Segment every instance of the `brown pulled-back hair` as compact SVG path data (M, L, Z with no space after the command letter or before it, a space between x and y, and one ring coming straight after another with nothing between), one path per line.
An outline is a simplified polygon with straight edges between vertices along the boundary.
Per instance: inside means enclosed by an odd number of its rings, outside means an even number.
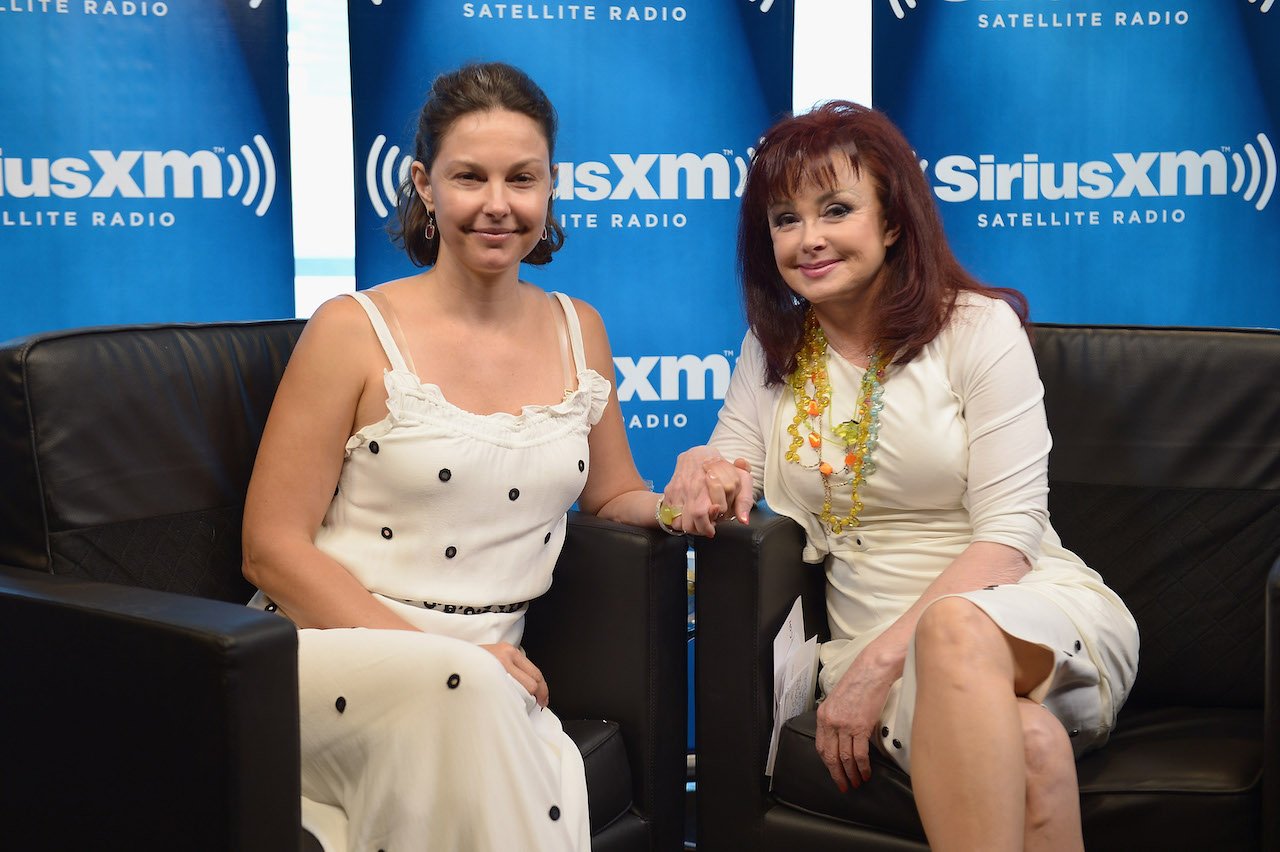
M521 70L505 63L467 64L454 71L440 74L434 81L418 117L413 156L430 171L444 137L458 119L471 113L504 110L527 116L539 125L547 142L550 160L553 164L558 121L554 108L541 88ZM439 249L439 233L429 240L424 235L428 215L416 192L410 174L397 187L396 216L387 226L393 242L404 249L416 266L435 264ZM536 265L547 264L564 243L565 233L554 217L549 200L546 225L547 239L538 242L522 262Z
M949 248L932 194L911 146L896 126L880 112L848 101L831 101L806 114L782 120L767 131L752 158L741 203L738 237L738 262L748 322L765 351L767 384L783 382L795 369L808 303L786 285L775 262L767 212L769 205L796 195L805 185L836 188L834 156L846 157L855 175L873 180L887 227L900 229L898 239L888 248L884 262L885 284L875 304L871 327L883 350L895 352L895 363L908 363L947 326L959 291L971 291L1006 300L1026 325L1028 313L1026 298L1016 290L983 285L963 269Z

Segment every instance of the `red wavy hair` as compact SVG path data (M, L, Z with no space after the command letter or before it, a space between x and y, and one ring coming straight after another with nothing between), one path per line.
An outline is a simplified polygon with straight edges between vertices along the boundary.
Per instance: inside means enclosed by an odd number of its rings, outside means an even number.
M809 184L832 190L837 185L833 157L845 156L855 175L873 180L887 226L901 231L885 258L886 283L872 319L875 337L886 351L896 352L894 363L908 363L943 330L950 319L958 292L970 291L1006 300L1026 326L1028 313L1026 298L1014 289L986 286L965 271L949 248L933 196L913 150L899 129L881 112L847 101L831 101L806 114L782 120L767 131L752 158L741 203L738 237L738 262L748 322L763 347L766 358L766 381L771 385L785 380L795 369L808 304L786 285L775 262L767 212L770 205L793 196Z

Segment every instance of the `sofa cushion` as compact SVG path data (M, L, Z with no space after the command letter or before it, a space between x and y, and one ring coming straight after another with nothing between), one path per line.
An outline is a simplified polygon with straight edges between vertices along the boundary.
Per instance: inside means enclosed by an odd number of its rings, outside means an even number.
M1262 720L1260 710L1168 708L1123 715L1107 747L1084 756L1077 765L1086 845L1089 850L1151 848L1237 848L1260 844ZM778 801L792 808L923 841L923 829L916 811L909 777L875 752L871 782L841 795L818 756L815 747L816 713L808 712L784 724L776 760L773 794Z
M1033 343L1044 387L1046 414L1054 443L1049 459L1049 515L1063 545L1075 552L1121 596L1136 619L1141 637L1138 678L1128 699L1128 709L1168 706L1257 708L1262 702L1264 660L1262 588L1277 553L1280 511L1280 383L1261 378L1280 374L1280 331L1067 326L1037 326Z
M1100 573L1125 602L1137 621L1141 638L1138 677L1126 705L1130 710L1171 705L1248 708L1261 706L1264 680L1263 597L1266 576L1277 553L1277 532L1280 528L1280 499L1275 491L1217 488L1164 489L1056 482L1051 485L1049 504L1053 522L1064 543Z
M38 335L0 345L0 450L7 463L0 467L0 529L0 562L47 572L128 584L243 603L252 591L240 574L240 514L260 435L277 385L303 324L299 320L250 323L177 324L70 330Z
M1086 847L1092 852L1146 848L1181 849L1262 849L1260 814L1262 810L1262 711L1255 709L1199 709L1171 707L1121 715L1114 735L1104 748L1085 756L1077 765Z
M583 755L589 802L590 829L593 835L616 820L631 808L633 797L630 766L619 726L616 722L597 720L564 720L563 727Z
M877 752L872 753L872 777L869 782L844 794L840 793L815 750L816 712L810 711L792 719L783 726L774 768L773 794L780 802L795 808L903 836L923 840L924 833L915 805L909 777Z

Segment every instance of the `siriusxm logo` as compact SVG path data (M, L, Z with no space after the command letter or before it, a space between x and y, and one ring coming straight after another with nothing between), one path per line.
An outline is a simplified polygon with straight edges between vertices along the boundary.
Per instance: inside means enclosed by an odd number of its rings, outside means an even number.
M945 155L933 167L937 198L949 202L965 202L976 198L983 201L1042 200L1160 197L1239 194L1261 211L1266 207L1275 188L1277 165L1273 148L1266 134L1257 134L1257 148L1250 142L1243 146L1245 156L1228 148L1203 151L1112 153L1109 159L1080 162L1041 162L1038 154L1026 154L1019 162L997 162L993 155L980 155L977 160L965 155ZM928 162L921 161L922 168L928 171Z
M636 199L640 200L725 199L741 196L752 150L748 149L746 158L734 155L731 151L701 155L693 153L669 154L609 154L609 162L591 161L576 163L559 162L555 194L556 199L591 201Z
M366 187L371 203L379 217L385 218L396 205L397 187L408 176L412 159L409 155L401 155L399 146L393 145L383 151L388 138L380 133L374 140L366 157L365 168L365 177Z
M239 157L220 148L193 152L129 150L125 151L89 150L90 160L74 157L24 159L4 156L0 148L0 197L25 198L110 198L192 198L239 197L246 208L257 201L256 216L263 216L269 208L274 195L276 179L274 156L261 134L252 137L257 150L241 144Z
M554 193L556 199L565 201L717 199L724 200L741 196L753 148L748 148L745 157L736 155L730 150L702 155L694 153L664 154L608 154L608 161L562 162L557 164L557 178ZM397 187L408 174L412 158L394 144L389 146L387 137L379 133L370 146L364 164L365 185L371 204L378 215L383 218L395 207Z
M729 360L722 354L712 354L704 357L693 355L671 356L614 357L614 364L619 373L618 394L620 402L644 401L707 400L707 381L709 377L711 399L722 400L727 392L731 370ZM656 388L654 382L654 368L657 367ZM682 379L685 393L681 395Z
M905 17L904 3L907 8L914 10L916 6L916 0L888 0L891 8L897 18L902 19Z

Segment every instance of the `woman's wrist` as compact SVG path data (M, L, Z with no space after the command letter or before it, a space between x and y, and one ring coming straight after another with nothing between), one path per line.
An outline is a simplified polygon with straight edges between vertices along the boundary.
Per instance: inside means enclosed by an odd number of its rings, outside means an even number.
M886 640L884 634L879 638L873 641L863 651L868 663L881 673L894 679L901 676L904 668L906 655L906 646Z

